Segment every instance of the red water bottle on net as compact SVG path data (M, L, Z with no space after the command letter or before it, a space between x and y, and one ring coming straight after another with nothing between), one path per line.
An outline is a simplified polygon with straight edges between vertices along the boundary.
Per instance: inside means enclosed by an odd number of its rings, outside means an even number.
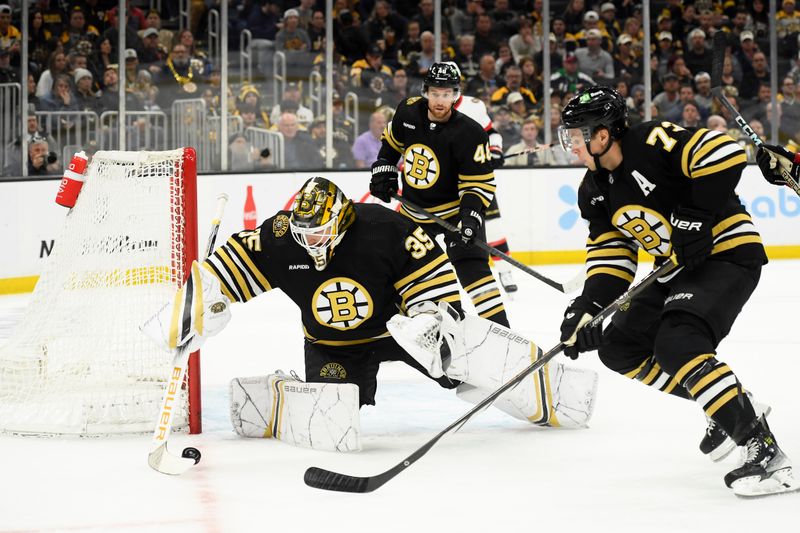
M247 230L255 230L257 226L257 215L256 206L253 195L253 187L248 184L246 198L244 206L244 228Z
M63 176L55 199L56 203L65 207L70 208L74 207L78 196L84 183L84 175L88 162L88 158L84 150L74 154L70 163L66 169Z

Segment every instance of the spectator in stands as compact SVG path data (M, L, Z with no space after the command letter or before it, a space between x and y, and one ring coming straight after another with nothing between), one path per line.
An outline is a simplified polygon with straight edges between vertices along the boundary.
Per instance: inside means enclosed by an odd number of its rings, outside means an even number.
M414 20L410 20L406 27L406 34L401 40L398 47L398 62L405 67L408 67L411 60L412 55L421 51L421 46L420 37L421 33L419 23Z
M695 90L695 95L694 99L704 115L709 112L713 101L713 96L711 93L711 76L706 72L699 72L694 76Z
M756 100L745 107L743 114L746 121L757 120L763 123L767 128L771 128L767 116L767 106L771 104L772 93L770 85L768 82L761 82L759 85Z
M384 29L387 27L393 28L395 36L400 36L404 35L407 22L405 18L392 10L391 2L384 0L377 0L372 11L366 23L366 30L370 42L375 42L384 38Z
M36 96L40 98L46 97L52 90L54 78L58 75L67 73L67 61L64 53L56 51L51 54L48 64L48 69L43 72L39 78L36 90Z
M134 48L128 48L124 51L125 67L125 78L126 90L131 91L135 91L136 80L139 70L138 54Z
M242 118L243 130L246 130L250 128L270 129L270 125L265 112L259 110L255 105L245 104L239 108L238 112ZM292 105L286 105L287 112L291 106Z
M578 58L574 55L568 55L564 60L563 67L553 72L550 82L552 90L557 90L566 93L574 93L583 89L583 88L595 85L594 80L590 77L578 70Z
M494 57L490 52L480 57L479 64L479 70L478 75L468 80L465 90L466 94L473 95L477 95L479 89L483 89L490 96L503 85L496 73L495 67L496 61Z
M100 34L98 29L91 25L87 25L83 9L80 5L73 5L69 12L69 20L67 28L63 31L59 39L63 46L65 51L69 52L77 43L84 40L93 43L99 38Z
M522 74L522 79L521 86L527 89L533 93L535 99L538 103L543 97L543 84L541 78L541 76L537 70L534 60L530 57L526 56L522 56L519 61L518 64Z
M613 2L606 2L601 4L600 11L599 29L605 31L612 43L622 34L622 29L618 20L617 21L616 7Z
M369 126L368 130L358 136L353 144L352 153L356 168L369 168L376 161L381 145L381 136L387 124L386 115L381 111L375 111L370 116Z
M688 38L688 46L683 56L687 67L691 73L695 73L703 71L710 72L712 68L712 58L713 54L706 44L706 34L702 29L696 28L689 33Z
M493 54L498 48L500 41L494 31L492 18L484 12L476 17L475 43L474 48L476 54L480 57L486 54Z
M599 29L590 29L586 34L586 47L578 48L575 52L575 56L578 61L578 70L582 73L590 77L598 83L610 83L614 78L614 62L612 56L606 51L602 49L602 35Z
M294 7L298 12L299 19L298 24L299 27L307 31L313 17L314 9L317 0L299 0L300 4Z
M197 46L193 32L188 29L183 29L177 35L177 43L182 44L186 49L193 69L199 73L205 75L210 67L206 53Z
M450 13L449 18L450 26L455 35L461 36L474 33L475 27L475 19L478 14L485 13L485 10L482 4L482 0L466 0L463 11L457 4L450 6Z
M235 103L236 109L235 114L240 113L243 107L248 106L253 107L259 115L262 113L263 107L262 97L259 90L255 85L245 83L240 89ZM266 123L269 124L270 122L268 117L266 117Z
M109 39L105 37L101 37L98 41L97 45L93 50L88 62L88 67L92 72L95 79L101 79L104 72L108 65L116 63L116 59L112 55L113 47Z
M727 134L727 123L724 117L717 115L710 115L706 122L706 128L713 131L719 131Z
M174 38L174 33L170 30L162 28L162 22L160 14L157 9L150 9L146 15L146 28L139 31L139 37L143 39L143 33L148 28L155 28L158 33L158 42L161 49L166 51L170 49ZM251 31L255 31L255 29L251 29Z
M71 88L71 82L70 77L66 74L59 74L56 77L50 94L41 100L41 106L43 111L74 111L78 110L77 104Z
M382 98L381 105L389 106L390 108L394 109L403 101L410 97L411 93L409 90L409 80L405 69L399 68L393 73L392 82L388 89L384 94Z
M313 168L321 168L322 164L319 161L318 157L313 157L317 152L307 132L299 130L299 125L297 120L297 116L292 113L285 112L281 114L277 123L278 131L282 134L284 142L284 164L283 168L288 169Z
M787 138L798 140L798 133L800 133L800 101L797 96L799 87L791 77L787 76L784 80L782 87L784 98L780 105L782 118L779 125L779 130L781 134Z
M457 42L457 50L453 61L458 65L463 77L467 80L477 75L478 71L479 60L477 55L474 50L474 36L469 34L458 35Z
M501 40L506 41L520 28L517 15L509 9L509 0L494 0L494 9L490 10L488 14L492 20L493 26L495 32Z
M681 114L681 119L678 123L681 127L688 128L698 128L703 126L699 105L695 101L691 100L684 103Z
M64 20L64 15L57 2L52 2L49 0L39 0L36 5L37 9L41 10L43 17L44 28L49 31L51 35L56 36L60 35L63 30Z
M250 143L243 132L237 132L229 136L228 143L229 167L231 171L237 172L254 170L256 162L258 161L260 155L258 150Z
M533 93L528 89L522 86L522 71L518 66L512 65L507 69L505 79L505 84L494 92L491 96L491 102L493 106L510 104L508 98L510 94L516 92L522 97L528 111L532 111L536 106L536 99Z
M586 9L585 0L569 0L562 17L566 27L566 31L573 34L578 32L581 30L584 16Z
M350 81L352 86L356 91L360 98L364 99L368 102L374 103L384 95L390 89L392 82L392 69L383 64L383 52L377 44L371 44L368 48L365 57L353 63L350 72Z
M740 36L740 49L733 54L742 70L743 77L749 77L753 71L753 58L758 51L758 47L754 40L754 36L752 31L743 31Z
M790 50L796 50L797 42L797 35L800 30L800 14L795 8L795 0L782 0L782 7L777 13L775 27L776 25L777 36L779 40L779 45L787 45Z
M730 55L726 55L723 64L721 82L722 80L722 86L738 86L741 82L741 72L737 73L735 66L736 59Z
M102 89L98 95L98 110L101 114L104 111L116 111L119 106L119 82L118 65L112 64L107 66L103 74L103 80ZM132 93L125 91L126 103L126 110L131 111L142 110L142 104Z
M523 123L529 116L533 116L526 106L524 97L518 92L510 92L507 98L506 102L509 108L511 115L511 120L521 127Z
M614 56L614 69L618 79L624 79L628 84L637 83L642 80L643 74L641 64L632 49L632 40L630 36L626 34L621 34L617 39L617 52Z
M752 71L744 77L739 87L739 95L743 100L754 99L758 96L758 88L763 83L770 84L770 72L765 54L759 51L753 54L752 63Z
M605 48L607 47L611 50L613 50L613 42L611 36L606 32L600 28L600 17L598 11L590 10L584 14L583 21L583 27L579 32L572 34L572 38L577 41L581 45L585 46L590 32L591 32L600 36L600 47Z
M57 175L61 173L61 165L58 160L56 152L52 151L47 139L37 134L29 136L28 143L27 172L28 176L40 176ZM20 163L17 157L15 162L13 157L4 171L4 175L20 175Z
M668 69L668 61L677 54L673 45L673 36L671 32L663 31L657 35L658 43L653 56L658 59L658 77L661 78L665 75Z
M275 38L277 33L280 16L280 6L274 1L253 2L246 16L246 27L252 34L251 47L252 63L257 73L261 76L272 71L271 54L275 46Z
M204 83L200 71L191 63L187 47L179 42L173 46L172 51L165 63L165 67L159 75L157 84L159 88L159 105L164 111L168 111L175 100L197 98L202 94Z
M663 82L664 86L663 91L656 95L652 100L652 104L655 110L654 114L662 118L667 116L674 112L677 107L677 112L680 113L680 92L680 83L677 76L673 72L668 72L664 77Z
M139 62L142 67L152 74L160 74L163 64L168 55L166 49L162 49L159 40L159 34L157 29L151 27L142 31L141 35L142 37L143 46L139 54Z
M338 23L334 25L334 32L335 48L340 54L346 58L347 64L351 64L357 60L363 57L369 44L368 40L360 25L350 10L344 9L339 12L338 19Z
M539 128L536 119L532 117L524 120L521 126L521 141L505 149L505 154L513 154L529 150L533 150L539 146ZM507 157L505 160L505 166L513 166L530 167L550 165L555 164L550 150L544 150L539 152L532 152L520 154L513 157Z
M305 30L299 27L299 14L297 10L292 8L287 10L284 14L283 21L283 27L277 33L275 40L275 47L277 51L292 52L309 52L311 48L310 38Z
M505 73L508 67L515 64L515 62L509 45L505 42L501 42L497 50L497 57L495 67L497 75L501 77L505 77Z
M50 53L50 42L52 35L44 26L43 14L41 10L33 8L30 13L29 18L28 49L29 60L37 65L38 69L38 75L47 63L47 59ZM3 14L0 14L1 19Z
M308 33L311 44L311 51L315 53L321 53L324 49L324 43L326 32L325 19L324 12L319 10L315 10L312 15L311 19L306 31Z
M554 33L550 33L549 38L550 64L551 73L557 70L563 66L563 60L564 56L559 51L557 38ZM544 52L540 51L534 56L534 60L538 72L544 72L544 61L543 56Z
M492 117L495 130L500 134L503 139L503 146L510 146L520 141L520 127L512 119L510 110L506 105L502 105L496 108Z
M297 83L291 82L285 85L281 102L273 107L270 114L270 121L276 125L280 117L286 110L287 105L293 108L298 123L305 128L308 127L313 119L313 112L308 108L302 105L302 99L300 87Z
M145 28L147 24L145 12L137 6L130 6L130 1L126 0L126 21L128 27L135 31ZM106 19L109 24L115 27L118 27L118 9L116 3L112 3L113 7L106 12ZM127 46L131 46L132 42L126 42Z
M519 64L521 57L524 56L532 57L541 50L541 43L540 39L534 38L532 21L525 16L520 19L519 31L510 38L508 44L512 53L513 57L515 63Z
M429 31L424 31L420 37L420 43L421 47L419 52L413 52L408 55L409 62L407 69L408 74L417 80L422 80L426 75L428 70L434 61L435 47L435 37L433 33Z
M11 55L18 55L21 50L21 43L22 35L18 28L11 24L12 14L12 8L7 4L0 4L0 49L7 49Z
M434 32L434 4L433 0L420 0L418 5L419 11L410 19L419 23L421 33L422 32L429 31ZM442 17L442 29L452 33L449 27L449 21L446 17Z
M76 69L73 78L75 86L75 98L77 111L85 111L98 112L98 108L99 100L93 89L93 75L88 69Z
M319 158L317 165L321 168L329 168L343 170L350 170L354 168L355 164L350 145L339 135L335 132L332 136L332 157L331 166L328 166L326 156L327 152L326 135L326 115L320 115L312 122L310 130L312 143L317 151L314 155L314 159ZM312 163L307 166L314 166Z
M9 48L0 48L0 83L19 83L20 81L18 70L11 66L11 53Z
M678 79L680 85L691 84L692 80L692 74L686 66L683 56L675 55L667 62L668 68L667 72L675 75Z

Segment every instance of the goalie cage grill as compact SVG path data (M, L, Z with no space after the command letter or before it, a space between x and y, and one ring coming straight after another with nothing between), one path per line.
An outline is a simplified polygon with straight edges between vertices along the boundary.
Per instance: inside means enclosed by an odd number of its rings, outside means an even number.
M180 287L197 253L196 207L196 154L192 148L161 152L99 151L88 168L86 181L74 208L68 212L61 231L44 266L27 309L14 337L0 351L0 432L42 435L91 435L151 432L159 411L163 389L171 370L172 354L161 350L137 329ZM191 418L191 432L200 432L198 354L193 354L183 398L188 388L191 397L182 403L184 412L176 413L176 428L185 428Z

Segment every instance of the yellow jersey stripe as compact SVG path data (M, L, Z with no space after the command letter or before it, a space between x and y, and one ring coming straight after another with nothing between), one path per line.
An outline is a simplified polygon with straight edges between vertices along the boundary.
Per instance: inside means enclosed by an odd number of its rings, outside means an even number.
M607 257L624 256L634 261L638 261L638 254L628 248L598 248L587 251L587 259L591 259L603 257Z
M396 282L393 285L396 290L400 290L400 289L416 279L417 279L439 266L447 260L447 256L445 254L441 254L422 267Z
M714 165L692 172L691 178L695 179L701 177L728 169L740 164L747 164L747 158L745 153L740 153L735 156Z
M635 378L639 373L645 367L649 360L649 358L643 361L637 368L628 372L623 375L631 379L635 379Z
M749 214L745 213L741 213L727 218L721 221L716 225L712 228L712 235L715 237L730 227L742 221L747 221L752 222L752 219Z
M702 145L691 158L690 167L694 168L697 163L706 155L720 145L729 142L734 143L733 139L726 135L720 135L716 137L702 144Z
M459 174L458 177L460 181L489 181L493 180L495 176L493 172L492 173L480 175L469 175Z
M484 301L501 295L499 289L493 289L495 290L488 291L472 299L472 304L476 305Z
M237 256L242 260L247 267L249 271L262 286L265 291L271 290L272 288L269 282L242 247L237 241L231 239L230 243Z
M494 277L490 274L474 282L468 286L464 287L465 292L469 293L471 291L480 286L494 281Z
M687 177L691 177L688 164L690 154L701 137L710 131L705 128L701 128L692 136L683 149L681 159L681 166L683 174Z
M732 373L731 368L724 364L710 372L694 385L689 392L694 397L704 388L712 382L717 380L726 375Z
M228 297L231 302L235 302L238 301L229 290L226 283L224 279L219 276L219 275L208 262L203 262L202 267L204 268L216 277L219 281L221 290L226 297Z
M738 393L737 389L733 388L722 396L712 404L706 409L706 414L711 418L722 406L736 397L737 397Z
M710 354L702 354L697 356L681 367L674 377L678 382L682 381L684 377L696 368L705 361L712 358L714 354Z
M713 246L711 254L714 254L723 252L744 244L761 244L762 242L760 235L746 235L723 241Z
M492 202L482 195L476 192L471 190L468 190L463 192L462 197L468 194L471 194L478 197L481 201L484 206L484 207L488 207L490 204Z
M634 280L634 276L626 271L611 267L597 267L593 268L590 268L587 273L587 279L595 275L601 274L605 274L614 276L622 279L630 283Z
M229 271L232 275L236 282L241 294L245 297L245 301L249 301L253 296L249 289L248 285L237 266L235 264L224 248L219 248L216 253L228 267Z
M450 271L427 281L415 284L405 292L402 295L403 300L407 301L413 296L420 292L428 289L433 286L454 283L457 281L455 273Z
M607 232L600 235L594 239L587 239L587 245L591 246L601 244L606 241L612 240L623 239L628 240L620 231L610 231L612 232Z

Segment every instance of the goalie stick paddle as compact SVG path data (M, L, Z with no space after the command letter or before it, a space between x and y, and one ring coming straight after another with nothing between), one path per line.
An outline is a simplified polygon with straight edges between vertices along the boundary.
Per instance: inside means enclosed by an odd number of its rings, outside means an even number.
M153 469L165 474L176 475L181 474L199 462L201 453L196 448L190 447L185 448L180 457L171 454L167 447L167 442L172 429L174 414L180 407L180 393L189 359L188 344L177 349L173 358L171 374L165 389L161 404L161 408L152 439L148 459L148 463ZM208 257L213 251L222 217L228 198L224 193L219 196L204 258ZM192 292L190 276L187 282L187 292ZM189 320L187 315L184 320Z
M361 477L338 473L316 467L308 468L304 476L304 483L311 487L325 490L356 493L364 493L374 491L395 477L426 454L439 440L449 433L457 431L471 418L477 413L487 408L502 394L518 385L525 377L537 371L562 351L566 346L560 342L536 361L488 396L469 411L391 469L375 476ZM670 273L677 265L670 260L651 272L637 284L633 286L597 314L585 327L596 327L639 294L659 278Z
M712 73L711 77L712 87L711 91L713 96L730 112L738 126L752 141L758 149L764 144L763 141L726 97L723 91L721 79L727 44L725 33L719 30L714 36L713 40ZM800 196L800 184L792 177L790 168L786 168L779 159L778 169L785 182Z
M507 262L548 285L563 293L568 294L576 291L582 288L585 277L583 271L579 272L577 276L563 284L555 281L543 275L488 244L480 239L474 239L474 245L486 251L492 255L500 257ZM429 212L428 211L396 193L392 193L391 197L412 210L432 220L450 232L455 233L459 233L458 228L447 221Z

